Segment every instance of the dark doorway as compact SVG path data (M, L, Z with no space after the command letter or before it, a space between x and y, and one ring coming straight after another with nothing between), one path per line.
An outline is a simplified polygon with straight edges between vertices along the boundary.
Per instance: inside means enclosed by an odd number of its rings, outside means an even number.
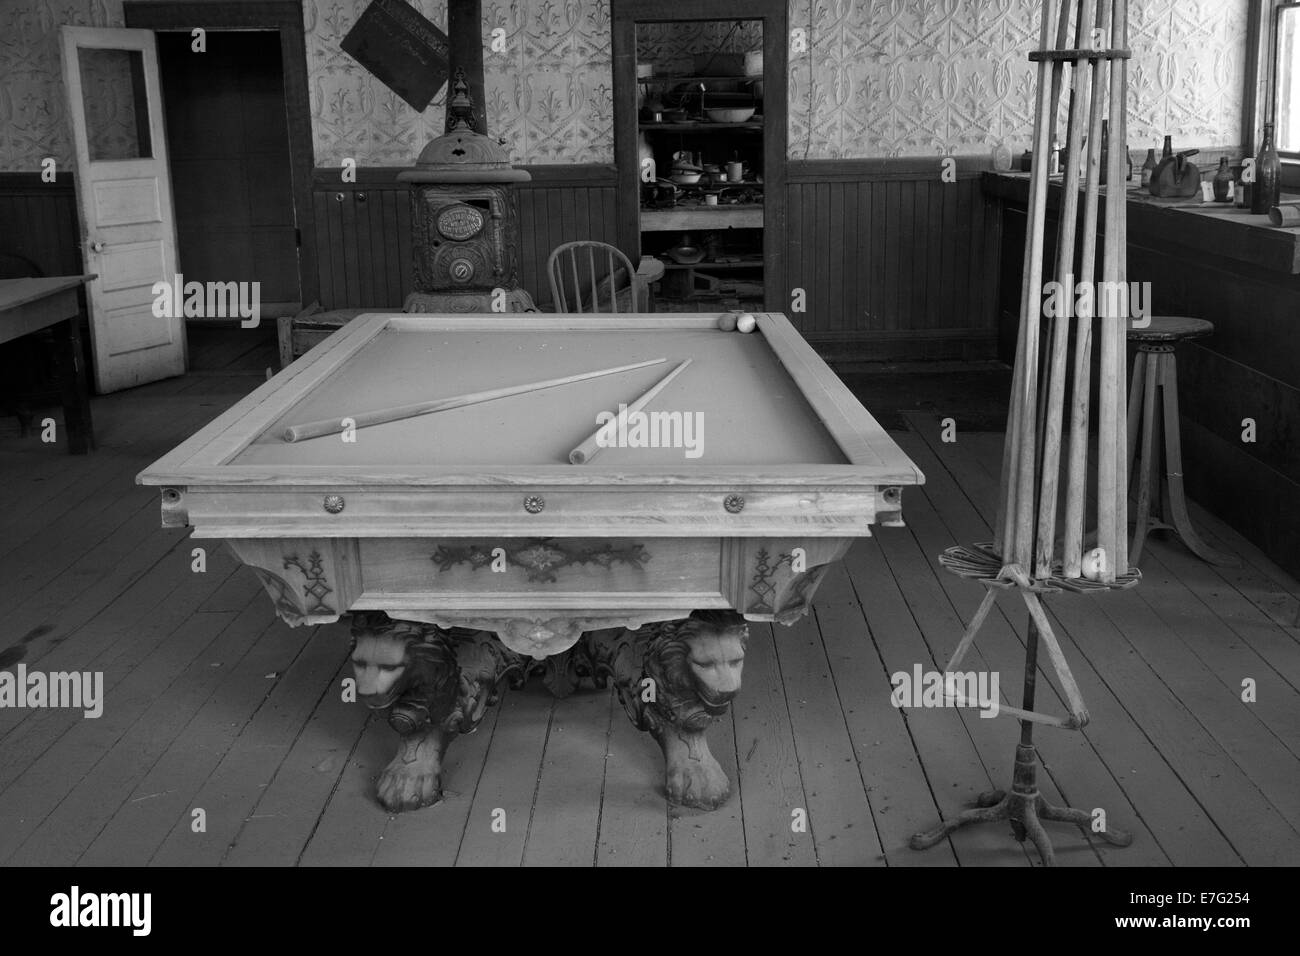
M166 118L169 161L175 209L179 259L186 281L259 281L263 314L291 311L301 301L291 163L279 33L272 31L209 31L204 52L193 52L190 33L158 32L158 56Z

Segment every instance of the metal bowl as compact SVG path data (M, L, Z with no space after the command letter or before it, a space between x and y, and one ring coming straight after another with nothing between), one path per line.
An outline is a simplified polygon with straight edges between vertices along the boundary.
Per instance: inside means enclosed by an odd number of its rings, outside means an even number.
M745 122L752 118L756 111L754 107L745 108L707 108L707 115L712 122L719 123L740 123Z
M691 265L696 264L702 261L704 257L704 252L701 248L692 246L678 246L668 250L667 254L674 262L684 265Z
M693 185L699 183L703 173L697 172L688 173L686 172L680 172L672 174L669 178L675 183L679 185Z

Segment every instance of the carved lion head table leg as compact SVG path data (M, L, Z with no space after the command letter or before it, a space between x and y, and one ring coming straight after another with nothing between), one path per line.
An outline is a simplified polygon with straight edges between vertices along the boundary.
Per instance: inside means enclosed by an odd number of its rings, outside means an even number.
M664 753L666 794L671 803L707 810L716 809L730 798L730 783L710 750L704 733L708 726L725 712L741 685L747 630L743 617L735 612L702 611L684 620L646 625L636 630L592 632L585 640L596 676L612 675L625 708L636 727L651 733Z
M352 615L352 660L359 700L373 710L386 712L388 723L399 736L398 752L377 780L377 798L391 812L418 809L441 800L441 767L446 748L456 735L474 730L488 707L497 700L500 681L524 662L487 633L391 619L381 612L362 612Z

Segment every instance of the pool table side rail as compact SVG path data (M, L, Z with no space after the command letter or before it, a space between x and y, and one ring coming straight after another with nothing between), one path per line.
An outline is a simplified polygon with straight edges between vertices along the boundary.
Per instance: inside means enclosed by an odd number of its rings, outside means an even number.
M341 368L382 331L515 329L616 330L713 329L717 316L680 314L621 316L589 315L490 315L456 316L373 313L358 317L139 474L136 483L151 485L222 486L403 486L521 486L660 485L702 488L769 487L808 491L809 484L842 490L923 483L925 477L786 319L778 313L758 313L759 328L772 350L851 465L817 463L765 466L718 467L670 472L660 467L622 467L612 472L569 465L529 465L516 468L448 466L404 467L401 472L367 466L237 466L228 463L307 394Z

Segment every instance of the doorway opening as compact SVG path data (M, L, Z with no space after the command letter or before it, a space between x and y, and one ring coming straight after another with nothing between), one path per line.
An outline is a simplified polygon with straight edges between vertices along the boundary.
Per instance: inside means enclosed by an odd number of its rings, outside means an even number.
M301 305L291 159L279 33L272 31L209 31L204 53L193 52L190 33L158 32L157 47L176 224L178 256L186 282L259 282L262 315L293 314Z

